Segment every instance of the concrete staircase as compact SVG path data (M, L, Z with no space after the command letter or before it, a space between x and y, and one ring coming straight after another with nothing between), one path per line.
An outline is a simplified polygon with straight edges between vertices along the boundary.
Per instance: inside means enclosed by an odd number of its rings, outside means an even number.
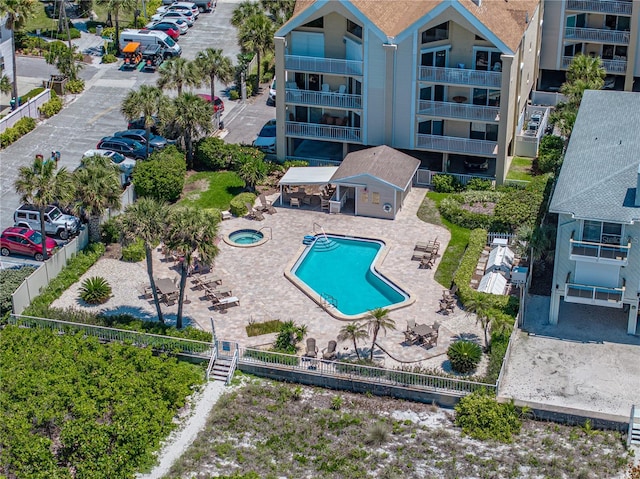
M636 445L640 445L640 409L635 406L632 406L629 427L627 442L627 446Z

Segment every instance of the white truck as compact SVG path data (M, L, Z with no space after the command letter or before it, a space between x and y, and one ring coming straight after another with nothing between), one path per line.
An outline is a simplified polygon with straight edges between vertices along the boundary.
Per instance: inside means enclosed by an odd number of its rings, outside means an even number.
M144 47L151 45L160 45L164 51L163 58L174 57L179 57L181 54L181 47L165 33L161 31L127 29L121 32L119 37L120 49L123 49L128 43L135 42L139 43Z

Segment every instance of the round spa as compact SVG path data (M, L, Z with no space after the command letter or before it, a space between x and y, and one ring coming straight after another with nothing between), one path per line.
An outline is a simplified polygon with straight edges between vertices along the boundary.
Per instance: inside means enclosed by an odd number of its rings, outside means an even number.
M262 232L254 229L241 229L230 233L223 238L226 243L232 246L244 248L258 246L264 244L268 239Z

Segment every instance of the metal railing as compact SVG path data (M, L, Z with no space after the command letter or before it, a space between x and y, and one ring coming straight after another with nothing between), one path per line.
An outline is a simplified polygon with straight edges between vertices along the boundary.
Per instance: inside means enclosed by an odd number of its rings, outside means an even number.
M303 71L324 73L342 75L362 76L363 68L363 61L341 59L321 57L315 57L295 55L285 55L285 70Z
M308 163L308 166L336 166L341 164L341 160L337 160L322 158L311 158L291 156L286 156L286 161L304 161Z
M211 343L183 338L166 336L130 330L124 330L101 326L50 319L15 315L11 314L8 320L8 324L29 328L44 329L61 332L80 332L87 336L92 336L104 341L113 341L128 342L136 346L149 347L157 351L184 355L201 358L210 358L213 348Z
M567 0L566 5L566 10L600 13L610 14L631 15L632 13L632 1L598 0Z
M323 302L325 307L330 306L331 306L337 309L338 305L337 299L333 296L327 293L321 293L321 298Z
M293 104L300 104L329 107L333 108L352 109L362 109L362 95L333 92L324 92L296 89L291 89L287 88L285 91L285 102Z
M455 84L470 85L475 85L487 87L501 87L502 72L498 72L455 68L436 67L426 66L421 66L419 70L419 80L431 82Z
M234 375L235 371L236 370L239 358L239 350L237 346L236 344L236 346L231 363L226 381L225 380L225 385L229 385Z
M448 152L480 155L485 156L491 156L495 157L497 154L497 142L464 138L424 134L417 134L416 147L433 150Z
M628 45L630 40L630 31L619 31L594 28L570 27L566 27L565 32L565 38L574 41L578 40L586 42L591 42Z
M509 233L487 232L487 245L491 245L492 244L494 239L506 239L510 243L513 241L511 240L517 236L516 235L511 233Z
M607 73L618 74L623 74L626 72L627 64L627 60L602 60L602 65ZM574 57L564 56L562 58L562 68L567 69L571 63Z
M286 121L286 135L303 138L316 139L323 139L335 141L344 141L361 143L361 130L360 128L312 123L296 122Z
M272 228L269 226L264 226L258 231L261 232L262 232L262 230L268 229L270 234L269 239L273 239Z
M420 100L418 107L418 113L422 115L426 115L438 117L462 119L492 122L499 122L500 107L484 106L451 102Z
M247 365L262 365L267 366L271 369L277 369L308 374L320 375L326 378L333 378L337 380L354 380L377 384L412 388L421 390L442 392L446 394L465 395L481 389L496 391L496 385L458 379L369 366L318 359L314 359L268 351L240 347L239 363Z
M208 364L205 377L207 381L209 381L211 376L211 372L215 364L215 363L217 356L217 349L216 347L212 347L212 352L211 357Z
M414 178L414 184L421 186L428 186L432 185L433 177L440 175L448 175L453 177L457 179L460 184L465 185L474 178L488 179L495 183L493 177L489 177L480 175L473 175L444 172L433 171L425 169L418 169Z
M612 302L618 306L622 306L623 296L624 298L625 287L617 288L611 288L573 283L566 283L565 288L565 297L567 301L601 305L610 305Z
M599 243L579 240L575 240L572 233L570 240L570 256L577 256L585 258L593 258L597 260L603 259L607 262L618 262L626 265L631 245L630 241L625 245L620 245L608 243ZM575 260L581 258L574 258L570 257L570 259Z

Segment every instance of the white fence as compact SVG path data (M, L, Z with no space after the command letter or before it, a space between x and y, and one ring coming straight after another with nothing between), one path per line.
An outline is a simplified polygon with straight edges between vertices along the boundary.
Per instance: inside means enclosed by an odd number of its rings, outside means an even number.
M492 244L494 239L507 239L509 243L511 243L513 238L516 236L515 234L507 233L488 232L487 237L487 245L491 245Z
M86 226L81 229L79 234L60 249L29 276L23 282L12 295L13 314L20 314L27 308L35 297L39 295L44 288L58 275L67 264L68 260L86 247L89 241L88 229Z
M560 93L555 92L532 91L532 103L535 105L551 106L555 106L559 103L568 101L566 97Z
M31 117L37 120L40 116L39 108L50 99L50 89L46 89L38 95L32 98L26 103L22 105L6 116L0 119L0 133L5 131L6 129L15 125L17 121L24 117Z
M101 223L107 221L123 212L128 205L133 204L136 198L134 188L132 184L122 191L121 198L121 209L118 210L114 209L109 209L105 212L101 218Z

